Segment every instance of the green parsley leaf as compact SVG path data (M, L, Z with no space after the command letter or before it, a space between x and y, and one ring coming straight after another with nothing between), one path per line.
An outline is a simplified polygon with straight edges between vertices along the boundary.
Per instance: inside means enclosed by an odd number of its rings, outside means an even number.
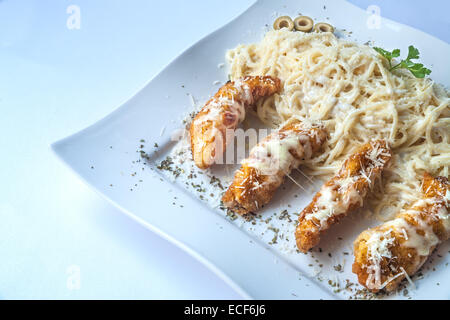
M389 66L389 70L392 71L399 68L408 69L415 77L419 78L423 78L427 75L431 74L431 70L427 68L422 64L413 62L412 60L419 59L419 50L412 45L408 47L408 55L406 59L401 61L397 64L393 66L392 63L393 58L400 57L400 49L395 49L391 52L374 46L374 50L378 52L381 55L388 60Z
M408 51L409 49L407 60L418 59L419 59L419 50L416 48L412 46L409 46Z
M392 58L392 53L388 51L378 47L374 47L373 49L375 50L383 56L387 58Z
M408 68L412 74L418 78L423 78L427 75L431 74L431 70L424 67L423 64L414 64L414 65Z

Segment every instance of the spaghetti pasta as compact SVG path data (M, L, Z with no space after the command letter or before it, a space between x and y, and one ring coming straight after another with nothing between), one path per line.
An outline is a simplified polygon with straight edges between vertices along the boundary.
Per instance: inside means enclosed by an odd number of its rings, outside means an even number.
M421 175L426 171L434 175L448 176L450 161L450 100L448 92L430 79L418 79L405 70L388 71L388 62L374 50L368 46L340 39L330 33L298 33L282 29L267 32L260 43L241 45L227 52L226 57L229 64L231 80L250 75L268 75L282 79L282 89L280 93L257 102L257 115L268 126L277 127L292 116L322 122L331 137L324 145L324 152L306 161L303 167L305 173L327 179L337 171L348 154L352 153L361 145L373 139L384 139L388 141L395 155L383 185L376 188L368 200L369 206L382 218L391 218L392 214L419 195Z

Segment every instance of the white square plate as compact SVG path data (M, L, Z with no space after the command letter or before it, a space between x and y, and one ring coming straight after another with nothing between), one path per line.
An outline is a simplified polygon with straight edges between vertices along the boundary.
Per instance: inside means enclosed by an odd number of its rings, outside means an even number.
M260 0L232 22L200 41L178 57L131 99L107 117L86 129L51 145L57 155L87 183L131 217L186 250L220 275L245 297L264 299L330 299L354 296L357 285L352 286L353 291L345 290L346 279L356 283L356 278L351 272L352 255L350 246L354 238L372 222L360 217L347 219L326 236L321 244L322 252L315 250L312 254L304 255L295 252L295 241L286 241L292 234L279 233L277 243L269 244L275 232L262 230L260 221L255 227L241 219L231 221L224 213L201 200L195 187L187 186L181 178L173 179L154 168L173 148L172 134L183 127L182 120L193 108L188 98L189 94L203 102L218 89L215 80L226 82L226 70L217 66L223 63L226 50L239 44L258 41L277 15L295 16L300 12L321 21L328 21L340 30L352 30L352 40L363 42L370 40L387 49L400 48L404 49L413 44L420 49L423 64L434 66L432 76L435 81L445 84L449 84L450 66L447 60L450 55L450 45L420 31L382 18L380 28L372 29L367 27L368 13L342 0L316 1L287 0L283 1ZM416 281L417 289L395 297L450 299L449 254L450 247L448 242L439 248L423 271L423 278ZM282 209L287 208L290 214L301 211L305 204L309 202L317 185L305 193L287 181L284 187L285 192L279 192L272 203L263 212L263 219L273 217L267 225L275 228L288 222L279 219ZM214 170L198 180L209 186L209 174L226 175ZM140 149L150 155L146 165L140 156ZM343 269L334 268L340 264ZM341 290L336 290L336 282Z

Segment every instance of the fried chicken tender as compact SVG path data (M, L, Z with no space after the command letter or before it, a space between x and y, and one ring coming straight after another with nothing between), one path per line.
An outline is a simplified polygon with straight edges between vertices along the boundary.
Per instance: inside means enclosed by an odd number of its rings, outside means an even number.
M272 95L279 92L281 88L281 84L279 79L268 76L248 76L233 82L230 81L220 88L218 92L210 99L196 116L193 121L190 127L191 146L194 162L200 169L205 169L211 166L223 153L229 140L233 138L228 135L232 134L240 122L244 120L247 107L254 105L258 99Z
M298 249L302 252L305 253L319 243L321 234L327 230L351 212L363 206L363 202L367 194L388 164L391 158L391 151L385 140L375 140L364 145L346 160L337 175L323 185L319 192L315 195L311 203L303 210L299 216L299 223L296 229L295 235Z
M447 178L441 177L434 178L426 172L423 179L422 187L423 199L418 200L410 209L399 213L394 220L385 223L377 227L362 232L354 243L354 251L355 259L352 270L357 276L360 284L373 292L377 292L383 288L388 291L392 291L396 289L401 281L417 272L438 245L450 238L450 216L448 212L449 200L449 183Z
M289 174L291 170L298 167L304 159L309 159L317 153L326 139L327 135L322 126L313 124L307 124L295 118L292 118L282 125L278 131L268 136L251 150L248 158L242 161L242 166L236 173L233 182L222 198L223 204L228 208L237 213L242 215L255 212L270 201L278 187L283 183L285 176Z

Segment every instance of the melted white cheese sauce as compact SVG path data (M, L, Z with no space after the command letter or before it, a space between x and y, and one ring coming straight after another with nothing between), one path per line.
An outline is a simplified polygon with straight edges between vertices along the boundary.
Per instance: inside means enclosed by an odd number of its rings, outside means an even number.
M355 187L355 182L362 177L371 185L373 184L375 177L373 174L373 169L375 168L384 166L385 162L381 156L390 156L390 154L384 153L385 149L377 142L371 145L373 148L366 154L366 158L370 160L366 168L362 168L357 175L347 177L335 180L333 186L323 186L320 191L320 196L317 200L313 212L309 213L305 218L307 220L315 220L319 221L319 229L322 230L328 227L328 219L334 216L337 216L346 213L352 205L359 203L360 208L363 204L364 198L367 195L365 190L362 195ZM339 195L341 194L345 195L340 199Z
M450 236L450 217L447 206L448 202L444 199L429 198L431 199L423 199L419 200L414 204L413 209L408 210L405 214L412 217L418 225L417 227L408 223L402 215L392 221L386 222L383 226L388 229L385 233L375 232L374 231L366 243L368 248L368 255L371 265L366 268L371 273L368 278L366 284L368 288L375 288L380 289L395 278L405 273L404 269L392 279L388 279L385 283L380 284L380 263L383 257L388 259L393 258L390 250L390 246L394 240L392 231L396 230L401 232L405 240L402 245L406 247L415 249L418 255L422 257L428 257L432 251L441 241L434 232L432 226L419 217L422 209L429 205L435 205L430 213L432 219L441 222L448 236ZM419 234L416 230L421 230L424 234Z
M350 206L359 202L361 207L363 203L363 198L365 195L360 194L354 186L354 183L359 177L347 177L347 178L336 180L334 186L323 186L320 191L320 196L317 200L313 212L305 216L305 220L312 220L314 219L319 221L319 229L321 230L328 227L328 219L334 216L337 216L347 212ZM341 201L339 194L345 194Z
M298 167L301 160L293 156L290 150L295 150L295 154L301 158L309 159L312 155L312 147L310 141L310 137L305 134L300 134L291 130L286 137L280 139L277 134L273 135L271 139L262 142L252 149L249 157L243 161L243 164L256 169L263 175L272 176L279 179L290 172L293 168Z

